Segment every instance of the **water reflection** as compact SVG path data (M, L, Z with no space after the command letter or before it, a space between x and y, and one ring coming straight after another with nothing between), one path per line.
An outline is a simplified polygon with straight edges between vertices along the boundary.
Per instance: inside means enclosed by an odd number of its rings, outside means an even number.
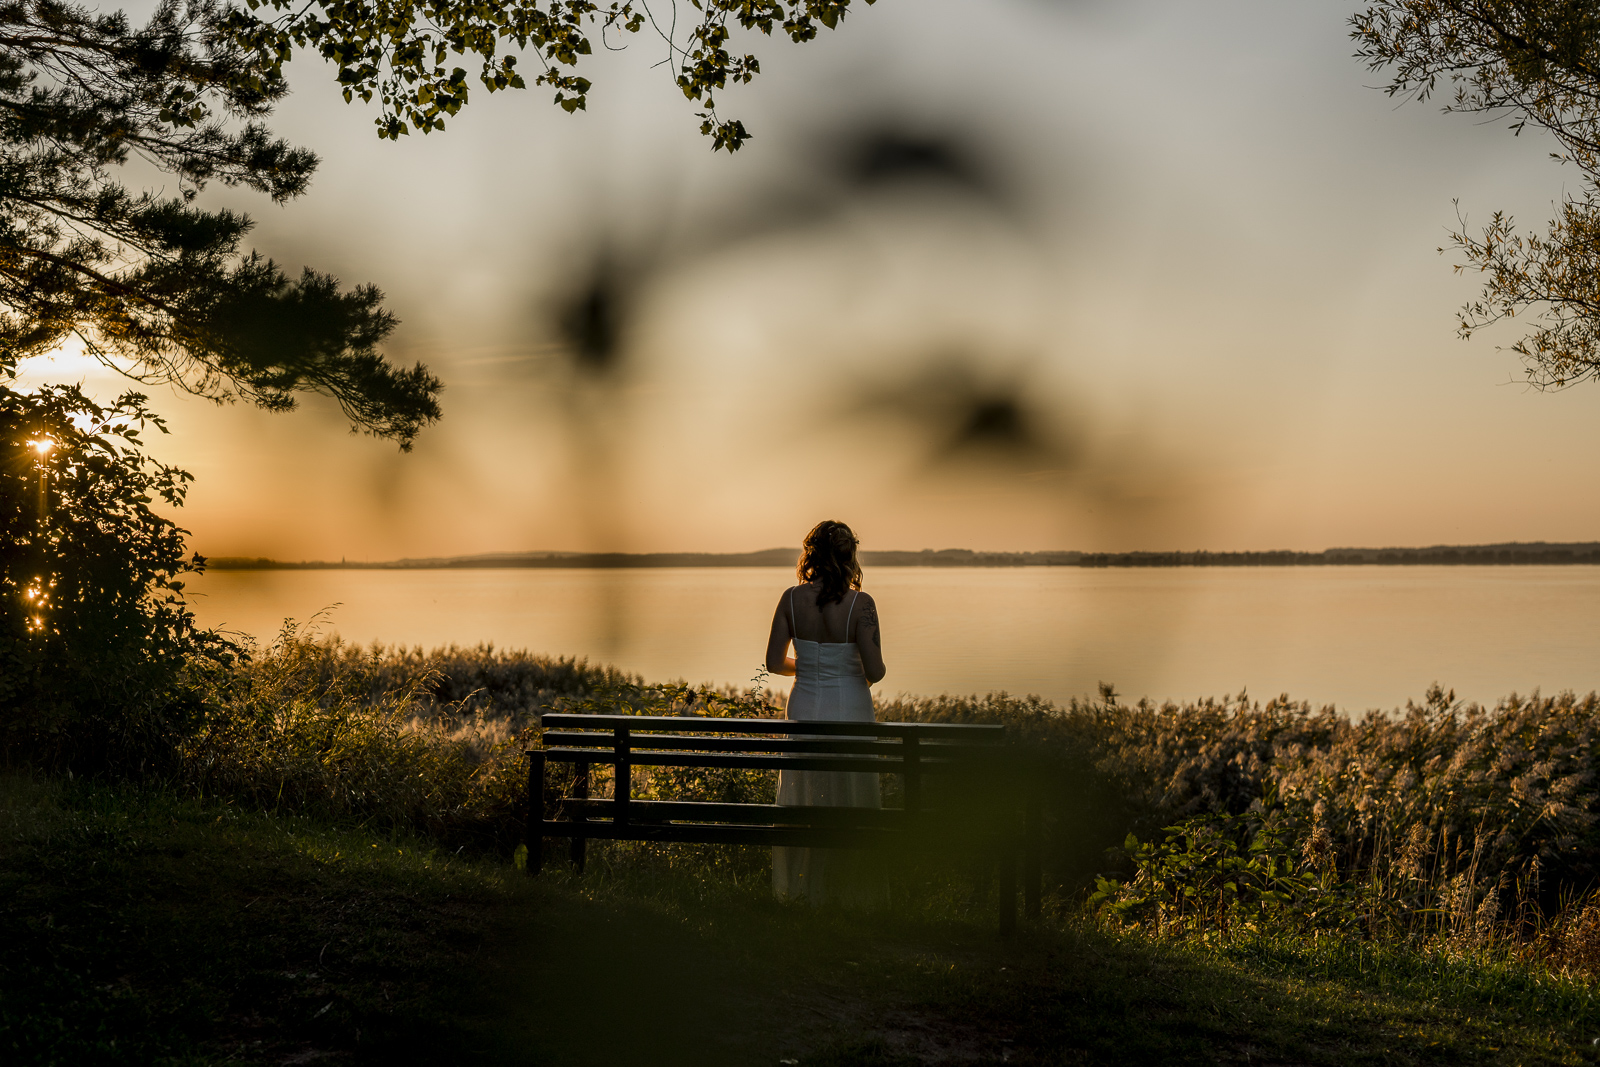
M1354 710L1399 706L1436 680L1468 700L1489 702L1512 691L1600 688L1593 651L1600 639L1600 567L1369 567L1110 569L875 568L866 577L883 611L888 676L880 693L1036 693L1059 700L1092 692L1105 680L1128 698L1186 699L1247 690L1262 698L1280 693ZM337 602L331 625L348 639L428 646L483 643L607 661L651 679L743 684L757 671L774 603L793 575L782 568L678 568L641 570L324 571L214 572L194 584L201 621L270 637L286 615L302 619Z

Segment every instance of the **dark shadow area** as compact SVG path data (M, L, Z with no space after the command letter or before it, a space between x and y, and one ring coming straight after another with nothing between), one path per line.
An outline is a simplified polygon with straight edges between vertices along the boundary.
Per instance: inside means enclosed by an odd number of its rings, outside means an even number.
M535 892L523 922L500 943L491 989L483 1001L496 1009L479 1020L477 1048L454 1063L559 1064L575 1067L606 1067L613 1064L730 1065L777 1062L777 1031L785 1021L771 1014L769 969L783 963L739 952L719 938L694 931L685 921L634 902L596 902L577 893L554 890Z
M813 1067L858 1067L921 1064L1263 1064L1584 1063L1600 1061L1585 1035L1600 1023L1600 1011L1556 1005L1512 1019L1481 965L1466 961L1380 965L1371 952L1268 938L1217 952L1102 933L1075 923L1045 922L1004 941L982 923L932 918L925 899L898 915L870 916L781 907L744 895L697 901L629 898L625 885L585 886L562 874L532 895L534 913L506 940L484 980L495 987L473 1051L454 1062L574 1065L647 1063L768 1064L791 1060Z
M489 859L463 864L420 843L141 793L0 777L0 1042L9 1064L197 1062L507 1064L775 1064L787 1059L810 1065L967 1064L1576 1064L1600 1062L1600 1010L1582 984L1483 955L1430 953L1359 940L1232 932L1201 946L1094 930L1071 908L1006 940L993 933L988 889L960 870L907 865L895 873L895 909L876 916L774 904L754 865L716 870L710 851L596 858L584 880L558 866L532 881Z

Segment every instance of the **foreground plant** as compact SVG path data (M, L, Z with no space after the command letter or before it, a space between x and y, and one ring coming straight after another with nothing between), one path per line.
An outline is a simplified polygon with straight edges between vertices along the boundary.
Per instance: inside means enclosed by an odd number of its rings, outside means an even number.
M179 780L188 792L261 810L308 814L392 832L427 833L440 840L472 840L490 847L509 847L519 826L525 775L521 756L530 736L529 728L431 702L428 691L436 675L425 671L374 695L364 671L327 655L340 646L309 639L291 621L272 645L232 670L208 675L203 692L205 711L195 730L182 742Z
M673 684L646 685L611 668L495 650L440 649L430 656L402 648L356 648L290 621L270 646L202 678L198 693L203 711L181 743L177 777L187 792L263 810L302 813L389 831L423 833L458 847L467 844L508 854L521 839L526 783L525 750L540 739L538 720L544 710L637 715L671 714L770 715L775 711L762 695ZM637 779L641 797L669 787L671 795L715 799L772 794L771 775L723 770L668 769Z
M172 507L181 506L190 475L154 461L144 452L142 432L165 429L140 395L129 393L107 407L97 404L73 387L46 387L27 395L0 389L0 763L26 763L61 771L171 771L177 744L197 719L201 702L194 684L199 675L227 668L237 650L216 635L198 628L182 597L185 576L203 570L204 560L185 551L184 531L152 508L158 500Z

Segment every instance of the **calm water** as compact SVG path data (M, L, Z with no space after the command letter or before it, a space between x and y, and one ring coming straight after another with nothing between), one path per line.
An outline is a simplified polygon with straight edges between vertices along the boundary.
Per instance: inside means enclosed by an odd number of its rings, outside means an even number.
M1124 696L1181 699L1247 691L1261 698L1280 693L1354 710L1401 705L1436 681L1467 699L1488 702L1510 692L1600 689L1600 566L1091 569L1067 568L983 569L882 568L869 572L867 587L879 600L889 672L879 693L1035 693L1057 699L1094 692L1098 681L1112 682ZM269 639L287 616L302 621L332 606L326 626L351 640L427 646L481 643L607 661L656 681L745 682L759 669L773 609L793 573L783 569L727 569L215 572L194 583L196 612L206 624Z

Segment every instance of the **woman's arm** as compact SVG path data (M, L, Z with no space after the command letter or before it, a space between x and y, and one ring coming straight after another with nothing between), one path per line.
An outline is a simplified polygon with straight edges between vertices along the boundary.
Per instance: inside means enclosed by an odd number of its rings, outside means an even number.
M858 605L860 610L856 641L867 680L872 684L879 682L887 674L882 655L881 627L875 603L869 594L861 593L859 599L865 602Z
M796 671L794 658L787 654L790 641L793 637L788 607L788 597L792 596L792 589L781 596L774 615L766 653L766 667L769 672L782 676L794 676Z

